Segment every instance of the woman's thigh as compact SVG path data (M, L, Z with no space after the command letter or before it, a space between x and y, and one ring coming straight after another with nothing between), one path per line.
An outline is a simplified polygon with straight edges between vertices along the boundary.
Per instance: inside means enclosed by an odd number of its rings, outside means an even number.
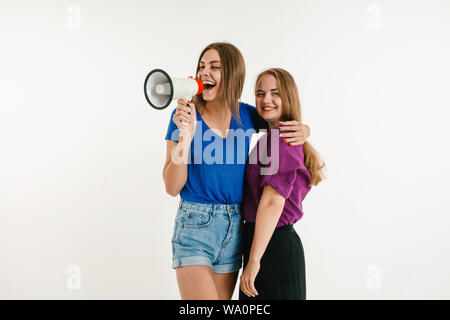
M217 291L219 299L222 300L231 300L234 291L238 276L239 271L235 271L237 272L225 273L213 273L213 277Z
M219 299L214 279L214 274L212 271L211 267L202 265L197 265L193 266L189 266L178 268L176 269L177 281L181 297L184 300L215 300Z

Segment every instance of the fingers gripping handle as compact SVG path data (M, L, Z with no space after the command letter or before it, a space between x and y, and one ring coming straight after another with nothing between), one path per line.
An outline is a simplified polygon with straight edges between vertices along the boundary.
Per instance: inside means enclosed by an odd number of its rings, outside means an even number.
M183 98L185 99L183 100L187 102L187 106L189 109L190 111L190 106L189 102L191 101L191 97L185 97L187 98ZM189 124L182 120L180 120L181 124L185 126L188 126Z

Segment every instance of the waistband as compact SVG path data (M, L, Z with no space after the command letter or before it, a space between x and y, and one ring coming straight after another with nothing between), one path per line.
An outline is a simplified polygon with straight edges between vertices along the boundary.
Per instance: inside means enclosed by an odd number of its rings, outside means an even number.
M200 209L206 210L205 211L222 209L225 210L232 209L236 210L240 210L240 203L232 204L207 204L188 201L181 198L180 197L179 209L183 207L188 208L195 209L199 210Z
M286 226L276 227L274 231L275 232L286 232L293 231L295 230L293 226L294 225L284 225ZM255 223L246 221L244 225L244 227L250 228L250 230L254 231L255 227Z

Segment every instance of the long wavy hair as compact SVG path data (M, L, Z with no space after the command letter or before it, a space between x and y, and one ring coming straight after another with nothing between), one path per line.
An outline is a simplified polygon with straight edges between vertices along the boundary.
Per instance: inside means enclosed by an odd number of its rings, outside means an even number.
M282 115L280 119L282 121L296 120L300 122L302 121L301 112L301 107L297 85L291 74L285 70L280 68L271 68L260 73L257 78L255 86L255 92L263 76L270 75L276 79L280 94L282 105ZM305 165L311 177L311 181L310 186L314 186L317 185L325 178L323 170L325 165L319 154L308 141L303 144L303 149L305 157Z
M221 60L221 84L219 90L219 96L224 113L228 107L234 117L240 124L241 122L239 114L239 102L242 92L244 84L246 71L244 59L239 49L230 43L222 42L214 42L216 43L209 44L201 53L198 60L195 74L198 74L201 59L207 50L213 49L217 51ZM206 103L200 94L199 96L193 97L193 101L200 112L201 113L206 109Z

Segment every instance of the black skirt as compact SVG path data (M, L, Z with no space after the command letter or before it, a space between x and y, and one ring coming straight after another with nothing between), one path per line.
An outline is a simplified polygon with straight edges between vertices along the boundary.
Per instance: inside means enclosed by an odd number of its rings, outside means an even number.
M276 228L260 262L260 270L255 280L255 287L258 292L256 297L249 297L239 289L239 300L306 300L306 286L305 263L303 247L299 237L292 225ZM248 263L250 251L253 239L255 224L247 222L244 224L243 243L243 247L244 269Z

